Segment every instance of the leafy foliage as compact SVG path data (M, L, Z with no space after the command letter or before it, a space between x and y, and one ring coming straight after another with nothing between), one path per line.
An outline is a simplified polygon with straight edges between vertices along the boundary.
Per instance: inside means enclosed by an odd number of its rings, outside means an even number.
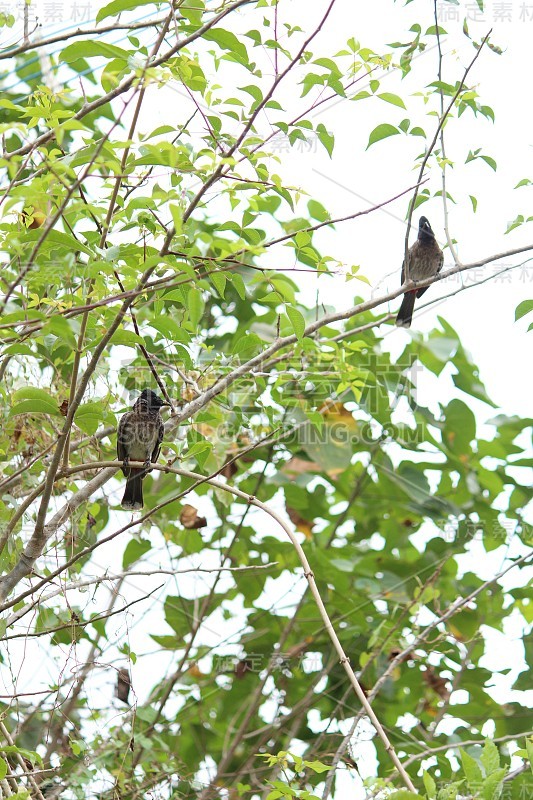
M374 745L373 791L391 783L389 755L355 701L293 547L275 520L251 504L255 497L293 527L308 557L322 598L361 684L417 790L432 800L450 800L463 793L492 800L507 782L517 799L526 785L524 773L513 776L504 741L523 748L528 724L521 702L501 703L492 685L514 667L512 654L499 671L484 665L497 632L505 633L512 618L522 633L533 616L521 574L531 542L528 432L532 421L498 413L459 334L442 317L428 335L414 333L396 360L385 347L383 312L356 294L348 311L306 306L292 266L328 277L336 273L339 260L321 251L318 229L336 224L321 201L305 197L281 177L272 139L283 136L291 148L313 137L331 158L336 137L310 113L325 97L364 100L401 117L415 99L382 90L376 69L411 72L414 56L444 29L415 26L381 55L350 38L341 52L325 57L309 34L286 22L279 37L277 2L223 3L216 14L200 1L159 19L144 0L114 0L98 10L97 23L132 19L131 29L115 42L92 30L56 45L51 55L53 80L43 72L38 43L0 54L14 67L3 88L3 215L0 230L5 294L1 327L2 418L1 593L7 649L1 659L7 675L16 661L24 684L16 703L1 701L5 724L17 741L3 748L0 770L29 786L25 761L54 769L39 779L47 792L105 796L218 797L223 786L235 797L316 797L342 766L357 779L358 741L366 735ZM175 406L166 426L160 469L147 476L143 516L133 518L119 507L122 479L114 466L117 418L146 385L166 392ZM453 99L451 117L469 113L493 120L494 114L466 84L438 81L422 92L429 131L442 97ZM171 89L190 102L155 128L143 113L147 93ZM401 133L429 143L425 130L403 117L368 131L368 147ZM478 574L475 561L495 551L516 579ZM132 674L128 708L112 695L119 669ZM299 101L286 111L275 97L283 79ZM429 402L416 387L431 379L439 383L438 403ZM477 148L466 157L497 169L496 161ZM346 289L369 280L349 264ZM442 152L425 152L430 163L440 171L448 165ZM233 496L209 480L227 482L242 494ZM516 309L517 320L532 310L528 299ZM427 186L414 198L413 207L430 198ZM390 796L401 800L417 796L403 788ZM525 674L518 674L514 689L526 689ZM362 76L369 80L368 91L353 87ZM352 725L351 750L341 743ZM29 659L40 672L27 676Z

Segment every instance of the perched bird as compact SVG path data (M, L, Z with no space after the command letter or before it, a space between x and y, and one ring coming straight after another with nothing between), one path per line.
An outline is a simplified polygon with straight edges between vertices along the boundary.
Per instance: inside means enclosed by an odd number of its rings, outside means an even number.
M131 686L131 677L128 669L122 667L118 671L116 689L116 694L117 698L128 705L128 699Z
M124 462L122 470L127 479L126 487L121 504L123 508L137 510L143 508L143 500L142 481L149 470L150 462L156 462L159 455L164 429L163 421L160 414L160 408L170 405L162 400L151 389L144 389L130 411L123 415L119 423L117 439L117 451L118 459ZM133 468L128 465L129 460L144 462L144 468Z
M437 243L428 219L422 215L419 222L418 237L408 252L408 266L407 277L405 271L405 259L402 265L401 280L403 285L406 279L418 281L434 276L439 273L443 265L444 256L442 251ZM428 287L423 287L408 291L404 294L402 303L396 319L396 325L402 327L410 327L414 308L415 298L422 296Z

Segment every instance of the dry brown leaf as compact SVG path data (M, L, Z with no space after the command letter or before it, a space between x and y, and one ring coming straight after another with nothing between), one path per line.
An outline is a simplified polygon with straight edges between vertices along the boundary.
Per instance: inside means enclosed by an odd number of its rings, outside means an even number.
M348 427L354 429L358 426L357 420L354 418L352 412L346 409L342 403L335 403L333 404L324 404L319 410L324 419L327 423L336 422L343 422Z
M207 523L206 517L200 517L197 510L193 505L185 504L182 509L179 519L184 528L189 529L198 529L204 527Z
M187 402L190 402L195 399L196 393L192 386L188 385L184 385L181 391L181 398Z
M238 470L236 462L228 458L221 470L220 474L228 480L232 478Z
M431 666L428 666L426 670L423 674L423 678L425 682L442 700L449 700L450 693L447 687L447 680L439 676Z
M238 661L235 667L235 675L237 679L241 679L245 676L247 672L251 671L252 669L251 663L246 659Z
M283 472L297 474L304 474L312 471L315 472L320 472L321 470L320 466L315 461L309 461L298 457L294 457L284 464L281 470Z
M298 511L286 505L286 510L288 515L290 519L296 527L297 530L303 533L308 540L312 539L312 529L315 522L310 522L306 520L300 515Z

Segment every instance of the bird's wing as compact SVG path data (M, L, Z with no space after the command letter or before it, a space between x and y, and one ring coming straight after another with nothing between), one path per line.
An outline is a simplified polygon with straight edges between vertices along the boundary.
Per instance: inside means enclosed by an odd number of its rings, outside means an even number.
M117 459L123 461L127 456L127 442L128 438L127 433L127 428L132 412L127 412L120 419L117 431ZM123 473L127 478L129 473L123 470Z
M416 257L416 253L418 248L418 240L411 245L408 251L408 256L409 268L410 272L412 267L413 262L413 258ZM401 278L401 284L403 285L406 279L405 268L405 257L402 263ZM409 276L410 280L412 277L410 274Z
M156 462L159 456L161 444L163 439L164 431L164 424L162 420L160 420L158 429L156 442L154 448L151 458L151 462L154 463Z

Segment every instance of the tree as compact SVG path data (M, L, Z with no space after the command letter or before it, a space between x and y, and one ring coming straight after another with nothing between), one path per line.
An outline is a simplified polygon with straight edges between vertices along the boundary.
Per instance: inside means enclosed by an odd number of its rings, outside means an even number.
M300 292L302 274L330 276L343 268L347 289L369 282L358 269L322 252L319 234L396 202L407 212L406 248L415 209L440 192L447 221L445 130L464 114L495 118L471 84L471 74L496 46L488 33L473 47L471 60L449 84L443 80L442 26L412 26L407 41L377 53L352 39L339 53L323 55L317 40L335 4L321 2L316 25L303 31L280 2L237 0L214 9L200 2L147 5L139 0L115 0L99 9L95 24L31 42L27 5L24 43L1 52L17 76L4 78L2 236L4 258L0 372L3 378L2 578L0 584L6 648L2 661L12 696L4 697L2 790L20 796L211 797L328 797L348 771L354 784L373 774L372 793L394 785L444 800L462 792L496 798L505 784L517 798L524 789L530 731L520 702L499 703L490 688L495 673L483 665L491 630L502 632L517 613L523 634L532 616L522 571L531 562L530 529L523 515L532 491L520 468L531 466L525 436L532 422L497 412L457 331L442 317L429 335L413 334L396 360L383 345L394 316L385 309L406 287L334 308L306 305ZM401 134L424 139L413 182L376 204L333 219L322 203L286 184L271 153L276 136L292 148L313 139L333 157L335 137L311 112L336 97L407 107L417 99L380 91L380 75L391 69L407 74L429 40L438 46L438 78L425 93L427 128L384 122L369 131L369 147ZM148 385L172 403L160 462L146 480L145 507L140 515L120 510L122 479L115 456L116 419ZM532 244L462 264L445 225L452 266L423 285L497 261L533 250ZM178 122L152 127L153 98L179 90ZM415 388L428 373L440 378L438 413ZM475 572L476 558L503 548L503 563L486 578ZM469 405L476 399L491 417L488 438ZM361 741L372 741L372 764L361 759ZM285 111L280 92L295 92L298 100ZM503 743L522 748L512 764ZM523 671L513 688L527 688ZM532 309L526 300L516 317Z

